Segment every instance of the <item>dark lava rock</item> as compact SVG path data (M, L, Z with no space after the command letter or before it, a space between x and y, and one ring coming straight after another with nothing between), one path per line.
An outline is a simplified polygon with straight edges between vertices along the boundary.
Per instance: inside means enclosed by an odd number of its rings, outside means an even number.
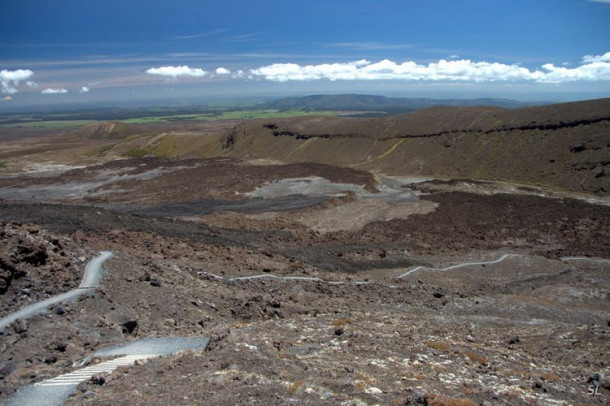
M90 382L96 385L98 385L100 386L105 384L106 383L106 379L105 375L101 374L95 374L97 375L93 375L90 379Z
M137 320L130 320L120 324L121 325L123 334L136 335L137 335L138 327L139 327L138 322Z
M10 286L12 281L26 275L26 272L20 270L16 268L12 262L6 255L0 254L0 294L4 294Z
M16 255L19 261L20 262L24 262L36 266L44 265L47 263L48 255L44 247L38 246L20 246L17 250Z
M588 378L587 383L591 385L598 386L600 386L600 383L601 377L599 373L595 373Z
M0 379L3 379L10 374L15 371L16 367L14 362L10 360L5 360L7 361L0 361Z
M123 334L135 336L138 332L138 328L139 326L137 316L134 312L128 311L124 313L119 311L113 311L106 314L104 318L110 322L121 327L121 330Z
M222 348L222 343L231 332L229 329L219 328L211 334L208 344L205 349L207 351L211 351L217 348Z
M26 320L24 319L17 319L13 324L12 322L12 327L15 332L15 333L20 334L26 332L28 329L28 325Z
M414 388L416 389L412 389L411 394L408 396L406 401L406 405L428 405L428 401L426 392L423 390L419 388Z

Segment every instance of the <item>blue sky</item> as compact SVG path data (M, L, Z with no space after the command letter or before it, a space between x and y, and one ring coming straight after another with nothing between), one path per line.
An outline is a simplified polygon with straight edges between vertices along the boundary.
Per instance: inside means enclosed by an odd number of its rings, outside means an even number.
M105 102L119 104L131 100L167 100L179 102L217 96L249 96L276 94L335 93L349 92L411 97L504 97L525 100L572 100L610 96L610 0L405 0L373 2L369 0L250 1L136 0L0 0L0 77L2 105Z

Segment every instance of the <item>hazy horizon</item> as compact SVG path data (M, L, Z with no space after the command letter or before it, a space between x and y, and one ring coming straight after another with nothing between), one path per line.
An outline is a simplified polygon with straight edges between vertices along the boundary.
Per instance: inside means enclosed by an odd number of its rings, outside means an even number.
M13 111L34 106L53 108L64 105L100 105L205 103L210 99L242 97L277 97L312 94L372 94L392 97L452 99L503 98L521 101L573 101L610 97L610 0L571 0L423 1L389 1L374 5L364 0L345 2L312 1L304 3L263 0L256 2L235 1L224 3L186 0L172 1L59 1L25 0L0 4L0 111Z

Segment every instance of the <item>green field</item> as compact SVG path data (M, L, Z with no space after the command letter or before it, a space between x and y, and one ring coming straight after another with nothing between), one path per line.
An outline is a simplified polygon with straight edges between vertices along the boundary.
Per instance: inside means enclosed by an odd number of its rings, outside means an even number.
M257 119L264 118L280 118L316 115L334 116L336 112L330 111L307 111L296 109L289 110L267 109L255 109L233 110L230 109L225 111L219 111L184 114L168 114L167 110L163 110L164 115L157 115L155 111L149 110L150 116L143 116L134 118L112 119L102 119L98 120L94 119L65 119L70 116L66 114L40 115L22 115L10 117L10 119L0 121L0 127L8 128L12 127L45 128L76 127L96 123L108 121L114 121L132 124L171 123L202 121L235 120Z
M54 128L77 127L98 122L94 120L43 120L41 121L30 121L18 123L4 124L0 124L0 127L7 128L15 127L38 128Z
M228 120L239 120L265 118L274 118L295 117L309 115L325 115L332 116L336 113L328 111L316 112L297 110L293 110L281 111L273 109L264 109L260 110L248 110L228 111L220 113L212 113L190 114L147 117L123 120L120 121L133 124L177 122L186 121L205 121Z

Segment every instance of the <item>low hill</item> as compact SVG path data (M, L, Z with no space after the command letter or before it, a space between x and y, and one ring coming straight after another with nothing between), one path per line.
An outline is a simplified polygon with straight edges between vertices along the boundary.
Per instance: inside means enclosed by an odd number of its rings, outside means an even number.
M395 116L372 118L310 117L270 120L252 120L238 125L223 138L225 155L279 160L285 162L315 162L349 166L393 174L510 181L589 193L608 194L610 167L610 98L591 101L512 109L493 107L438 107Z
M117 122L104 122L102 123L96 123L84 126L74 130L68 134L72 136L93 139L122 140L134 135L145 133L145 129L139 126Z
M420 98L396 98L371 95L348 94L340 95L314 95L302 97L294 97L284 98L264 103L261 107L284 110L294 109L313 110L339 110L373 112L381 114L401 113L439 106L492 106L508 108L525 107L533 104L504 99L485 98L477 99L442 99Z

